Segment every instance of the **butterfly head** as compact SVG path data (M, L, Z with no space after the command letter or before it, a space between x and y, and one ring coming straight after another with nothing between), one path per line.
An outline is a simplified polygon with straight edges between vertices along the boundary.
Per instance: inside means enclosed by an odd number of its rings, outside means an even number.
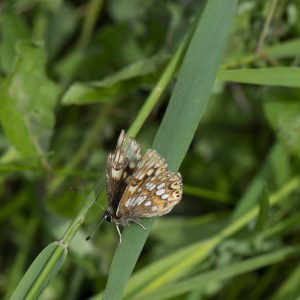
M106 210L103 216L103 219L108 222L112 222L113 216L112 218L112 214L107 210Z

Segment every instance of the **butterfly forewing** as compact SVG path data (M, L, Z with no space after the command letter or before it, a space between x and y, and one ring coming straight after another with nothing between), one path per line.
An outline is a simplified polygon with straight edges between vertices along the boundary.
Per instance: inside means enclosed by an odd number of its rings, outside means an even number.
M182 195L182 181L180 173L173 173L168 171L168 167L165 161L155 150L149 149L138 163L132 175L120 201L116 214L117 218L125 220L128 219L134 219L164 215L170 211L181 199Z
M118 140L116 148L114 152L109 154L107 162L106 179L106 183L107 195L109 204L110 212L114 214L118 208L119 202L136 167L141 158L140 151L141 147L135 140L131 138L126 135L124 130L122 130Z

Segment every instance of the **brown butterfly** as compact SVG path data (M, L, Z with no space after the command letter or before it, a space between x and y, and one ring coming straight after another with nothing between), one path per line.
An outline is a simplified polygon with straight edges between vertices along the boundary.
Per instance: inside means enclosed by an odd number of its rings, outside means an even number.
M122 130L119 137L115 151L108 156L106 172L106 186L108 202L108 207L103 216L102 220L115 223L121 241L121 233L118 225L126 225L132 223L136 223L145 230L145 228L139 221L140 218L146 218L160 216L169 213L172 209L182 198L182 178L180 173L175 173L168 171L168 166L164 159L154 149L148 149L142 157L140 153L141 147L134 139L127 136L124 130Z

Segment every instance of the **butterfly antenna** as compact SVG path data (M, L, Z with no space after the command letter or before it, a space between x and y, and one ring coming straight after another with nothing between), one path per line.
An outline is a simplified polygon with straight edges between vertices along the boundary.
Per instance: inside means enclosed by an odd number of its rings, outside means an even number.
M105 217L104 215L102 218L98 223L96 227L92 233L92 234L86 237L86 241L89 241L94 235L98 230L103 221L104 221Z
M78 192L79 193L87 198L88 198L88 200L96 204L104 211L105 211L104 207L98 202L96 201L97 197L98 199L99 193L98 196L95 197L95 200L91 200L89 195L81 190L78 189L74 187L70 187L70 190L74 192Z

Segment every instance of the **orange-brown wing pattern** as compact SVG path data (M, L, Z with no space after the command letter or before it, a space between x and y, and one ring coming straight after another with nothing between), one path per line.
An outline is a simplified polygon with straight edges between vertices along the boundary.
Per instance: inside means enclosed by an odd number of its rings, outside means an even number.
M168 171L168 167L165 161L155 150L149 149L139 162L120 201L116 215L120 219L134 219L147 217L160 216L167 213L181 200L182 194L182 179L180 173L173 173Z

